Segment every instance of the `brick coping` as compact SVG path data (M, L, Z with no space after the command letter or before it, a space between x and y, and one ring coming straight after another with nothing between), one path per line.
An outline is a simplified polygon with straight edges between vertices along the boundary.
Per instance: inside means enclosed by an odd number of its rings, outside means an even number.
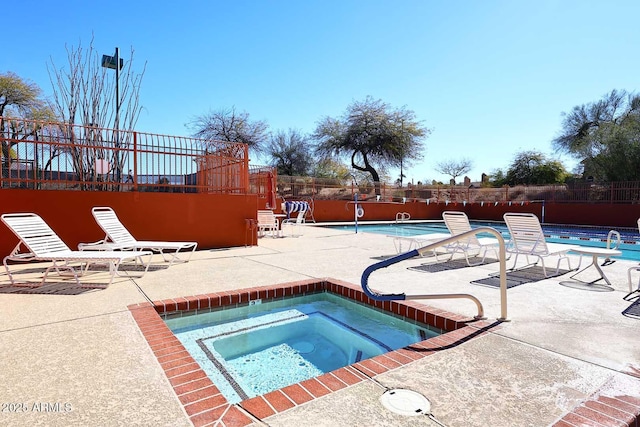
M166 375L191 422L196 426L216 425L227 426L245 426L255 422L247 413L259 419L263 419L355 384L388 371L393 370L439 351L447 349L487 333L489 329L499 328L499 323L480 321L411 301L373 301L357 285L333 279L312 279L276 285L250 288L130 305L128 308ZM167 326L161 316L181 312L194 312L221 307L244 305L255 299L269 300L320 292L330 292L442 330L444 334L333 371L235 404L230 404Z

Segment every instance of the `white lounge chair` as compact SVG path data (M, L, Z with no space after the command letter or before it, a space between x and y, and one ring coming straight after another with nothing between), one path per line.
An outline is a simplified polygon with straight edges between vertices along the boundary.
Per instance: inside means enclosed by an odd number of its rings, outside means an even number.
M283 231L286 224L290 230L290 233L292 237L301 235L299 234L295 234L294 230L298 228L305 223L305 216L307 211L306 210L298 210L296 218L287 218L282 221L282 225Z
M274 212L270 210L258 210L257 214L258 236L264 236L268 231L273 238L278 237L280 230L280 225L279 221L275 216Z
M162 256L165 262L169 261L169 267L175 262L188 262L195 251L197 247L197 242L161 241L150 241L136 240L118 218L115 212L110 207L93 207L92 212L95 219L98 224L106 234L105 238L100 241L92 243L87 243L79 245L79 249L84 251L91 250L138 250L147 249L159 252ZM187 258L179 258L180 250L189 251Z
M82 286L79 277L88 270L92 264L109 264L110 278L107 286L112 283L114 277L118 272L118 268L123 261L132 260L139 262L145 267L143 274L148 270L149 262L145 264L141 257L153 254L149 251L139 251L125 252L115 251L87 252L71 250L45 222L41 217L33 213L15 213L11 214L3 214L1 218L7 227L21 240L10 254L2 260L12 285L16 284L7 262L12 261L26 262L31 261L41 261L52 262L45 272L40 285L44 284L51 270L55 270L59 275L63 269L70 272L78 285ZM71 263L81 264L78 272ZM21 252L21 245L26 247L27 252Z
M633 284L631 274L633 272L640 271L640 266L632 266L627 271L628 280L629 292L624 298L625 300L640 297L640 278L637 287L634 291ZM638 229L640 232L640 217L637 221ZM637 296L631 296L637 293Z
M446 233L432 233L430 234L425 234L409 236L389 235L387 236L393 238L395 248L398 253L409 251L413 249L417 249L428 245L451 237L451 235ZM437 259L438 255L435 248L432 253ZM403 244L407 244L407 248L403 248Z
M479 265L484 263L488 251L493 251L497 260L499 256L498 252L499 246L498 240L493 238L485 237L478 238L475 234L462 240L450 244L446 246L447 250L451 252L451 257L460 252L464 254L466 261L469 266ZM468 217L465 213L457 211L444 211L442 216L445 223L452 236L458 235L472 230ZM480 261L476 263L471 263L469 256L481 257Z
M542 265L544 276L548 277L545 264L544 259L551 256L558 256L558 261L556 267L556 276L559 272L561 260L566 260L568 265L569 270L571 270L570 260L566 254L570 251L581 247L576 245L553 243L547 243L540 223L536 215L528 213L505 213L503 217L510 233L511 239L507 248L507 253L515 255L514 265L512 269L515 269L519 255L525 255L529 264L529 257L533 257L537 258L536 262L531 265L535 265L540 261Z

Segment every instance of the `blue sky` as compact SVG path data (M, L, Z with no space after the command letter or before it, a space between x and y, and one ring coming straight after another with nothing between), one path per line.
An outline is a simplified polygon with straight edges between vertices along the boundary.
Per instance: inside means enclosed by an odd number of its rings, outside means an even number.
M207 112L233 107L269 124L271 130L295 129L311 134L320 118L340 116L352 102L370 96L396 107L407 106L433 132L425 142L424 159L405 170L408 180L449 180L434 170L437 161L471 158L475 166L468 175L474 181L498 168L506 170L518 151L536 150L563 161L570 170L576 161L553 152L551 142L561 129L562 114L575 106L595 101L614 88L638 92L640 69L640 2L634 0L591 1L587 0L469 0L447 1L421 0L262 0L153 2L95 1L46 1L23 0L11 9L20 15L20 31L7 32L0 56L0 72L11 71L38 84L48 96L53 92L46 68L51 59L61 66L66 59L65 45L88 45L93 35L96 51L112 55L117 45L126 61L131 48L135 49L134 70L147 64L140 95L143 108L136 130L162 134L189 135L188 122ZM265 164L258 157L252 164ZM390 171L394 180L399 172Z

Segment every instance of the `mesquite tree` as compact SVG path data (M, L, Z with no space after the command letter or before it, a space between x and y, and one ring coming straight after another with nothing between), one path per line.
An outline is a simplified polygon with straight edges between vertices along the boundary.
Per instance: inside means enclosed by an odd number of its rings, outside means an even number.
M196 117L187 125L193 132L194 137L210 141L220 141L246 144L250 149L257 153L264 151L264 146L268 136L268 125L266 121L258 120L250 120L248 112L238 112L234 106L230 108L222 108Z
M437 163L436 164L435 170L443 174L451 176L453 184L455 185L456 178L463 175L467 173L472 169L473 165L473 161L468 158L463 158L458 160L452 159L444 160Z
M422 140L428 136L431 131L415 119L415 113L403 107L395 109L380 100L368 97L363 101L352 103L341 118L326 117L320 121L315 131L314 136L318 143L316 151L321 157L350 156L351 168L370 174L374 185L376 194L380 196L380 172L387 167L399 167L405 162L422 158Z

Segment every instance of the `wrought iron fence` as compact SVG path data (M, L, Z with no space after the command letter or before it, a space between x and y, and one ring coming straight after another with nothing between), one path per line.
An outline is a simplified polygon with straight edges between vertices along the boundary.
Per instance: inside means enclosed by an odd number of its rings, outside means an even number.
M142 191L167 192L257 194L267 198L267 205L275 208L277 196L286 199L352 199L357 192L359 198L389 201L408 200L429 200L435 202L497 202L542 200L559 202L624 203L640 203L640 181L608 183L578 182L563 185L490 188L469 186L443 186L409 185L401 187L387 183L381 183L378 193L371 182L357 183L351 179L326 179L307 177L277 176L274 168L262 166L248 166L248 147L244 144L181 137L69 124L0 117L1 175L0 188L60 189L90 191Z
M187 137L160 135L127 130L120 130L53 122L47 122L0 117L0 143L2 150L2 175L0 188L58 189L92 191L135 191L249 194L251 190L249 183L248 149L246 144L204 140Z
M425 200L432 202L465 202L470 203L493 202L519 202L536 201L596 203L640 203L640 181L602 183L584 182L574 182L570 184L539 186L508 186L497 188L454 185L407 185L402 187L387 183L381 183L378 195L372 183L357 183L349 178L345 179L330 179L294 176L278 176L277 181L278 194L287 200L304 198L325 199L352 199L357 192L360 199L371 199L384 201Z

